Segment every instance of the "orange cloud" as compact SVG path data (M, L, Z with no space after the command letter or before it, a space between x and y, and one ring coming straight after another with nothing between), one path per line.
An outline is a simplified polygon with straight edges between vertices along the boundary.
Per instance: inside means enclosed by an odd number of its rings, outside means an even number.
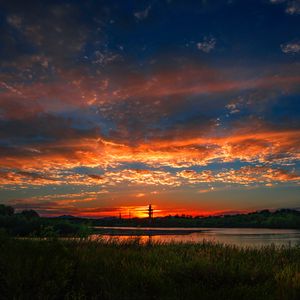
M290 171L282 169L274 168L263 166L246 166L236 170L234 169L225 170L220 172L213 172L209 170L200 172L198 172L191 170L185 170L177 173L177 175L185 180L190 184L203 183L225 183L246 185L253 184L269 184L275 182L299 182L300 178L300 175ZM203 190L206 192L209 190Z
M209 172L196 175L187 170L179 173L179 177L172 172L162 171L165 167L176 169L188 168L196 166L208 166L212 163L241 161L250 163L288 165L299 160L300 132L296 127L279 129L255 120L249 121L244 124L233 123L231 129L219 130L211 119L204 120L203 124L189 124L181 128L175 126L161 130L145 127L146 136L137 123L133 133L128 130L131 114L136 102L143 102L142 111L135 111L141 120L146 115L146 122L154 123L160 113L164 119L172 112L179 110L189 95L224 93L242 90L260 90L299 91L300 78L295 67L287 66L265 72L259 77L250 74L245 70L216 69L203 66L192 67L188 65L177 69L154 70L149 76L129 72L127 77L116 73L109 76L85 76L78 71L61 70L57 81L28 84L13 83L10 77L5 74L0 76L1 95L0 99L1 111L1 119L5 123L0 136L6 142L0 145L1 170L0 177L0 186L15 185L24 186L58 184L114 186L119 183L145 185L157 185L174 187L182 185L184 180L199 182L214 182L216 175ZM102 113L101 117L117 119L115 129L109 128L105 135L93 122L88 129L77 129L70 119L52 116L53 113L70 111L91 108ZM72 170L79 167L98 168L104 174L81 174ZM129 163L138 163L155 170L134 170L125 167ZM121 108L115 109L114 105L123 102L132 104L125 118ZM32 136L45 138L39 142Z
M151 167L158 167L187 168L193 166L206 166L214 162L228 162L239 161L286 165L299 160L299 150L300 132L296 130L288 131L266 131L254 133L245 133L239 132L223 137L178 138L177 140L167 141L154 140L150 143L142 143L131 146L99 138L84 138L51 143L46 143L34 145L30 148L21 147L3 153L1 161L2 168L7 168L0 173L0 185L22 185L26 184L36 185L59 184L65 183L87 185L112 185L122 181L135 184L179 186L180 184L172 173L159 170L134 170L128 169L107 172L103 175L74 173L72 169L81 166L106 169L107 167L114 168L121 167L129 163L141 163ZM206 182L212 179L210 173L200 175ZM190 172L183 173L181 177L188 177Z

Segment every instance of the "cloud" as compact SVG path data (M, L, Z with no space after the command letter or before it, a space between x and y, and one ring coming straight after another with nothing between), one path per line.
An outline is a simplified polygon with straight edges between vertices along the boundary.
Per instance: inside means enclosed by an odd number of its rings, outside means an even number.
M283 44L280 46L283 53L288 54L295 54L300 53L300 42L298 41L294 41L296 42L292 42L284 44Z
M25 209L34 209L44 216L55 216L68 214L71 215L85 217L103 217L107 216L111 217L113 216L117 217L121 214L122 218L133 217L147 217L148 215L147 210L148 206L144 204L144 200L136 200L141 204L131 205L107 205L105 200L102 195L101 195L96 192L84 192L80 194L54 194L42 196L36 196L24 198L16 198L8 201L8 205L13 205L18 212ZM152 205L155 216L164 216L170 214L174 215L184 213L188 215L200 215L222 214L226 214L226 211L222 210L215 210L205 211L202 209L188 209L185 207L177 208L172 205L171 207ZM99 205L101 202L101 208Z
M210 170L206 170L199 173L195 171L191 170L184 170L177 173L178 176L183 178L187 180L190 183L203 183L214 182L213 172Z
M7 20L8 24L9 24L14 27L18 29L20 29L23 21L21 17L17 15L9 15L8 17L7 15Z
M145 196L145 194L143 193L139 193L135 195L135 197L140 198Z
M216 44L216 39L212 37L204 37L204 39L200 42L197 43L197 48L202 51L206 53L209 53L215 48Z
M151 185L155 186L159 185L166 186L177 186L181 184L176 180L176 176L169 172L157 170L151 171L153 170L141 169L126 169L120 171L110 172L106 172L105 175L113 184L118 184L124 182L132 185L136 184L141 185Z
M213 187L217 191L236 185L240 188L259 186L297 185L298 176L300 129L297 98L300 91L299 65L293 61L285 64L271 60L263 62L254 58L261 53L239 45L240 34L236 35L233 47L251 59L232 61L225 46L217 62L203 56L215 53L220 41L212 35L201 36L195 42L189 39L197 33L197 26L185 37L174 34L166 37L150 33L151 28L171 27L177 15L172 12L167 21L160 18L165 14L154 10L155 1L128 11L123 4L103 5L99 1L71 2L35 1L33 5L12 0L2 2L3 19L0 38L1 49L0 100L0 188L5 189L4 198L10 199L18 195L35 195L53 189L54 197L29 197L14 204L20 208L30 204L46 214L57 214L67 209L70 213L96 215L115 214L120 207L103 201L131 201L136 203L146 201L148 197L167 199L173 193L175 201L181 196L176 191L183 191L189 200L199 195L196 191L208 192ZM294 22L298 13L298 0L272 0L271 3L281 5L286 18ZM220 4L209 4L200 5L189 17L196 18L220 12ZM298 51L298 40L283 40L282 53L297 55ZM81 191L64 196L54 194L59 191L71 191ZM181 5L172 8L185 15L193 6L180 11ZM132 32L141 44L132 45ZM190 40L187 47L180 47L185 39ZM163 11L171 8L163 5L158 5ZM94 189L101 190L94 194L86 192ZM157 195L150 195L153 190L160 191ZM198 54L190 51L192 44ZM266 12L266 18L273 17Z
M300 14L300 2L299 0L296 0L292 1L288 1L288 3L286 9L286 13L293 15L297 15Z
M31 147L0 148L1 166L6 168L1 180L1 185L18 185L22 186L56 184L114 186L120 183L137 185L179 186L183 183L172 173L162 170L148 170L147 168L160 168L169 167L173 170L195 166L208 166L213 163L230 162L243 162L270 165L275 164L287 167L299 160L299 154L296 150L299 146L299 140L300 134L299 130L280 131L263 128L257 128L255 133L236 128L236 132L222 137L186 137L179 136L172 140L162 139L153 140L147 143L141 141L136 145L119 144L114 142L96 137L86 138L84 136L60 141L37 143ZM209 170L195 177L194 171L187 171L180 172L180 177L188 179L190 183L195 182L211 182L215 181L215 175ZM86 173L79 173L72 170L81 166L92 168L99 168L105 171L100 174ZM146 169L129 169L125 167L129 163L137 163L145 165ZM114 168L113 172L104 170L108 168Z
M175 175L165 171L158 170L126 169L104 172L102 175L78 173L71 169L63 171L56 168L44 170L44 174L36 172L14 171L10 169L2 170L0 173L0 186L9 189L9 187L14 188L16 185L23 188L35 186L60 185L68 184L69 185L109 187L115 187L121 184L125 184L128 186L138 185L139 186L179 186L180 184ZM139 197L144 194L138 193Z
M189 184L208 183L223 183L228 184L251 185L257 185L288 182L299 182L300 178L300 175L294 172L284 169L274 168L263 166L245 166L239 169L232 169L221 171L216 171L206 170L201 172L197 172L192 170L186 170L176 173L180 178L184 178ZM205 189L199 191L203 193L211 190Z
M126 169L106 172L102 174L81 174L71 170L78 167L99 168L103 170L110 168L116 169L125 168L128 163L139 163L151 168L169 167L173 169L197 166L208 166L213 163L230 162L245 162L249 163L289 165L299 161L299 154L295 149L299 149L300 131L295 129L282 131L263 127L256 127L256 133L252 133L254 126L250 125L250 129L240 128L235 128L235 132L228 133L222 137L207 136L197 137L197 130L190 136L173 135L171 139L153 139L149 142L141 141L134 145L122 144L96 136L87 137L71 131L69 136L62 130L61 140L46 141L32 140L32 145L6 146L0 146L0 152L1 164L7 174L1 180L2 185L8 184L33 185L60 184L65 183L79 185L98 185L102 186L122 182L135 184L176 186L180 184L171 172L159 171ZM43 174L42 178L29 175L34 173Z
M261 72L262 76L238 76L238 72L242 74L248 70L217 69L199 65L192 66L188 65L180 68L170 67L163 70L154 71L148 76L138 73L125 70L121 70L108 76L101 75L97 76L86 75L84 70L63 71L54 79L50 81L42 81L38 80L25 84L21 81L25 79L16 80L14 74L1 74L0 79L1 95L0 99L1 111L1 118L11 119L16 118L28 118L42 113L49 114L66 114L76 110L80 111L85 110L89 115L98 114L98 119L102 118L104 123L108 120L119 123L126 122L126 128L134 119L144 123L157 121L153 118L159 118L159 115L170 115L180 107L187 105L186 98L198 96L200 100L220 96L224 98L229 95L249 91L263 91L272 93L291 92L299 90L300 77L291 65L286 72L275 69L270 72ZM127 72L127 76L120 76L123 72ZM137 117L143 113L143 119ZM114 124L117 129L120 124ZM198 100L198 106L202 103ZM256 74L261 71L257 70Z
M299 146L299 126L291 114L286 122L269 118L271 104L281 100L282 95L288 96L299 92L300 76L296 65L287 65L260 67L213 67L204 62L199 62L186 58L183 62L174 64L174 57L162 57L146 72L109 47L105 34L101 35L103 23L111 19L110 13L104 14L97 30L100 34L94 36L88 26L94 25L94 18L87 27L79 21L80 11L77 5L48 5L41 15L37 13L41 8L24 7L23 12L7 3L6 27L37 51L23 53L14 45L4 51L12 56L2 61L3 71L0 76L0 132L1 186L34 186L61 185L112 186L117 183L149 186L154 185L174 187L181 186L184 181L173 174L184 168L210 166L211 164L237 162L242 163L287 165L295 163L299 157L297 150ZM206 53L213 51L217 42L214 37L206 36L197 45L198 49ZM138 21L147 18L152 9L151 5L134 14ZM282 52L290 53L298 51L296 43L282 45ZM86 174L75 172L76 168L92 168L98 170ZM140 164L145 171L134 171L131 166Z
M215 190L214 187L210 187L209 189L202 189L198 191L198 193L203 194L211 192Z
M101 66L106 66L106 65L115 61L119 59L121 59L121 57L120 55L110 51L106 50L102 52L98 50L95 51L92 58L93 58L92 62L93 64L97 64Z
M239 111L237 103L230 103L226 105L226 107L229 111L230 114L234 114L240 112L240 109Z
M55 216L68 214L76 216L94 217L105 216L117 216L120 211L120 207L86 207L82 205L86 203L92 204L90 202L94 201L98 198L84 198L84 194L82 198L78 199L76 195L74 199L70 198L59 197L56 199L51 199L47 200L47 197L32 197L20 199L14 199L9 201L9 205L13 205L17 211L21 211L25 209L33 209L37 211L41 214L45 216Z
M300 14L300 1L298 0L271 0L269 1L273 4L276 4L285 3L286 6L285 11L288 14L292 15L296 15Z
M136 19L141 20L142 20L147 18L152 7L150 4L149 6L144 9L145 10L135 12L134 15Z
M12 185L21 187L25 187L29 185L33 185L40 186L45 185L60 184L59 180L54 176L50 176L35 172L21 171L22 170L17 171L7 170L0 170L0 186Z
M261 186L265 186L272 187L284 183L299 183L300 179L300 175L293 171L287 169L262 166L249 165L236 169L232 168L217 170L205 170L201 171L187 170L182 170L173 175L169 172L148 170L144 169L127 169L119 171L112 171L105 172L101 178L106 178L105 185L112 189L116 186L120 186L123 182L127 187L136 185L143 186L160 186L174 187L190 185L194 186L198 188L197 193L204 194L214 191L218 192L225 190L232 189L232 185L248 188L253 188ZM118 215L120 211L124 217L130 209L132 216L144 211L146 207L130 206L124 206L106 207L105 204L108 197L111 198L111 193L105 189L97 191L81 191L77 193L61 194L57 194L53 193L48 195L11 199L9 204L14 206L17 210L28 209L34 209L45 215L57 215L65 213L82 216L107 216ZM21 176L25 176L34 180L44 178L35 174L23 173L19 172ZM135 198L144 198L147 194L139 192L140 193L133 194ZM82 175L80 179L84 182L90 175ZM171 210L161 210L163 214L170 213ZM102 207L97 207L97 204L103 202ZM92 176L93 180L99 177ZM172 209L173 213L177 209ZM216 187L211 186L216 184Z

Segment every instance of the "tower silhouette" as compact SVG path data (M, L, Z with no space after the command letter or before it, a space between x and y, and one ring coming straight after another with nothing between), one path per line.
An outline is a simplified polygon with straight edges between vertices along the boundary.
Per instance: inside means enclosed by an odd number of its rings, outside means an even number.
M153 217L154 210L153 209L151 204L149 204L148 209L148 215L150 221Z

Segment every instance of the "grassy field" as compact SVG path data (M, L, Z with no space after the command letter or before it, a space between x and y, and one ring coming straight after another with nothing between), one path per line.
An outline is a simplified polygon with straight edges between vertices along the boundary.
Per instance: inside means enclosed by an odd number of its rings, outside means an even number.
M51 239L46 240L38 239L17 239L2 237L0 241L0 299L140 299L265 299L300 299L300 247L275 249L273 246L260 249L243 249L207 243L195 244L141 245L138 240L131 242L123 243L80 240L75 241Z

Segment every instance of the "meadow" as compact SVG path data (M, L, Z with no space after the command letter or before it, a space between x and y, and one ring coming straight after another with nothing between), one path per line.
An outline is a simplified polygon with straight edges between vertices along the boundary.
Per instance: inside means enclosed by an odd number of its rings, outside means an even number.
M291 299L300 299L300 247L266 247L258 249L242 248L205 242L196 244L141 244L139 239L128 242L107 241L101 240L93 241L86 239L32 238L14 238L2 233L0 240L0 291L1 299L150 299Z

